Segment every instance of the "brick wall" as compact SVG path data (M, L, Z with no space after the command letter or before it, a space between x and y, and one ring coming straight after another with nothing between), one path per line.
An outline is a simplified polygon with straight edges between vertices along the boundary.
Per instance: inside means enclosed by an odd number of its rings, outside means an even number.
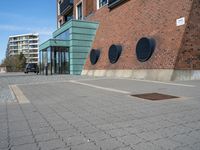
M58 15L58 2L61 1L62 3L62 0L56 0L56 8L57 22L57 27L60 25L58 25L61 20L61 25L64 21L64 17L62 15Z
M92 48L97 48L101 50L101 55L99 60L95 66L91 65L89 57L86 59L85 70L96 69L160 69L187 68L189 67L187 57L189 54L183 51L190 49L189 53L195 56L193 62L193 68L199 68L199 58L197 61L197 53L199 53L199 36L200 36L197 23L199 23L199 7L199 0L181 0L176 1L172 0L126 0L128 1L110 10L105 6L96 11L96 0L94 3L93 14L87 17L86 19L92 21L97 21L100 23ZM136 57L135 48L138 40L143 36L152 37L156 40L157 46L151 58L146 62L140 63ZM124 47L121 56L116 64L110 64L108 57L108 50L111 44L120 44ZM176 19L180 18L185 17L187 25L176 27ZM86 6L85 0L83 0L84 13L85 17L87 13L85 6ZM75 0L75 6L81 0ZM190 38L195 38L195 40Z
M86 2L85 15L86 16L87 16L93 13L94 9L94 0L87 0Z
M183 37L182 44L181 48L178 55L176 65L176 69L200 69L200 1L198 0L194 0L190 13L190 15L186 29Z

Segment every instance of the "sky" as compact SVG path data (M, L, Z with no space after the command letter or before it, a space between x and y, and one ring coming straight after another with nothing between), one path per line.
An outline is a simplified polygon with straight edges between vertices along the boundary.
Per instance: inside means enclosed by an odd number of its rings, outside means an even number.
M40 44L52 37L52 32L56 30L56 0L0 0L0 64L5 57L6 48L7 48L8 37L12 35L20 34L35 33L39 33L40 37Z

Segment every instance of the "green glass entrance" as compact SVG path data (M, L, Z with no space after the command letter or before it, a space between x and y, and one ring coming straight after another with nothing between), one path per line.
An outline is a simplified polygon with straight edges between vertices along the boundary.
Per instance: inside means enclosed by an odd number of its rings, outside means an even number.
M98 28L98 23L78 20L70 20L64 24L58 29L53 33L53 39L50 39L40 45L40 51L44 51L50 47L50 48L54 49L51 53L52 56L47 56L52 58L52 66L48 73L53 74L66 74L68 73L74 75L80 75L84 67L84 65L88 56L88 52L90 51L92 43L96 33L96 29ZM54 47L59 48L57 47L67 48L66 54L64 51L55 50ZM41 64L43 64L41 67L43 72L44 72L44 62L42 62L46 60L41 60ZM48 61L48 70L50 65ZM44 57L39 57L42 58Z
M69 64L69 49L66 47L49 47L46 49L44 49L40 51L40 73L42 74L46 74L50 75L55 74L68 74L70 73Z

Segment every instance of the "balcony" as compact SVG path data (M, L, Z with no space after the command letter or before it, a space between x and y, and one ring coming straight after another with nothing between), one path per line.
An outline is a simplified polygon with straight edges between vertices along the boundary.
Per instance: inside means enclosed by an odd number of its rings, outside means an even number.
M27 40L31 41L35 40L39 40L39 38L30 38Z
M126 1L127 0L108 0L108 8L112 9L113 8L122 3Z
M63 0L63 1L60 5L60 14L63 15L71 11L69 10L72 10L73 6L73 0Z

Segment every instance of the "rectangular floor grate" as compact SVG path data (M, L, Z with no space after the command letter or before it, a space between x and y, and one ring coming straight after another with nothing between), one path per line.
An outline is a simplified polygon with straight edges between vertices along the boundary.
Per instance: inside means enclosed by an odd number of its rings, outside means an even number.
M154 101L163 100L171 99L178 98L180 97L169 95L158 93L143 93L145 94L141 94L131 95L131 96L140 98Z

